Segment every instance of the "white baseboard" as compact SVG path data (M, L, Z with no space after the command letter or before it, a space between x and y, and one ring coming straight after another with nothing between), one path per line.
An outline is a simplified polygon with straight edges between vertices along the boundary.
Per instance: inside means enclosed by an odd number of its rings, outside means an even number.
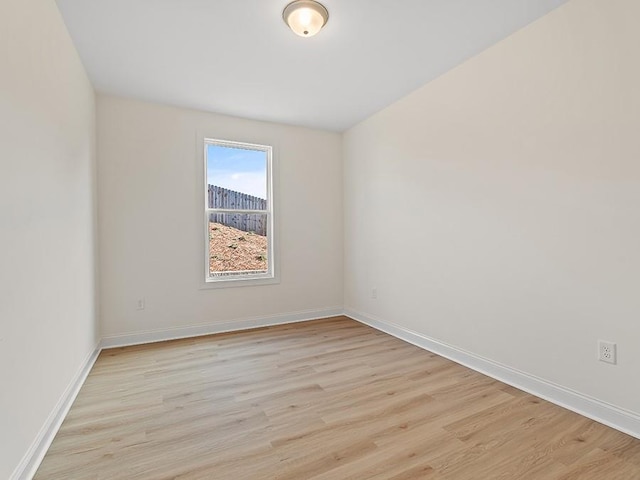
M52 411L33 443L8 480L30 480L35 474L45 455L102 349L141 344L228 332L314 320L342 315L343 311L342 307L332 307L326 309L292 312L285 314L246 318L222 323L140 332L124 335L105 337L101 340L95 350L88 356Z
M301 311L275 315L243 318L227 322L157 330L138 332L130 334L103 337L100 348L106 349L193 337L271 326L314 320L342 315L343 307L331 307L326 309Z
M332 307L327 309L302 311L278 315L246 318L222 323L140 332L124 335L104 337L94 351L88 356L51 413L36 438L8 480L29 480L33 477L102 349L141 344L272 326L313 320L343 315L446 358L601 423L640 439L640 415L623 409L561 386L433 339L390 322L348 308Z
M577 413L593 420L640 439L640 415L534 376L433 339L421 334L384 320L345 307L344 313L346 316L412 344L441 356L548 401Z
M9 480L28 480L32 479L77 396L100 352L99 344L90 355L86 358L45 422L43 426L35 439L17 467L9 478Z

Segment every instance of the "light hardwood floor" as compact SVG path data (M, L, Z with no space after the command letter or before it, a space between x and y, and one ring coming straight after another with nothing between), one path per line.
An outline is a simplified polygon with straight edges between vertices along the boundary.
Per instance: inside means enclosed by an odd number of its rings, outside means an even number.
M401 479L500 479L627 480L640 479L640 441L346 318L341 317L319 321L103 351L35 476L42 479L221 479L228 480L273 479L285 480Z

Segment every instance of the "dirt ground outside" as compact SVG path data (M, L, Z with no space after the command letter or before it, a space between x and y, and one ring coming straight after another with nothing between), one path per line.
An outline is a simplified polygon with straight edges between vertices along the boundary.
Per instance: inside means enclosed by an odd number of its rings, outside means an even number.
M221 272L254 271L267 271L267 237L244 231L217 223L210 223L209 228L210 273Z

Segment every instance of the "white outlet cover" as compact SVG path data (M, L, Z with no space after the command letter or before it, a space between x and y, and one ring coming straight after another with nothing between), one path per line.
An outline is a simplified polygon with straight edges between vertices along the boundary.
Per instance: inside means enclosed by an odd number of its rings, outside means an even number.
M613 364L617 364L617 346L615 343L602 340L598 340L598 359L603 362Z

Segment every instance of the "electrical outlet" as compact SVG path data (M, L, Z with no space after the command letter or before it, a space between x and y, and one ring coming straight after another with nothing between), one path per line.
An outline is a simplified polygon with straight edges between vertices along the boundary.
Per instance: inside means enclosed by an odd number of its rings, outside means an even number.
M371 298L373 299L377 299L378 291L377 293L377 288L372 288L371 293Z
M617 347L615 343L602 340L598 340L598 359L603 362L604 362L616 365L617 361Z
M143 298L139 298L137 302L137 310L144 310L145 308L145 299Z

